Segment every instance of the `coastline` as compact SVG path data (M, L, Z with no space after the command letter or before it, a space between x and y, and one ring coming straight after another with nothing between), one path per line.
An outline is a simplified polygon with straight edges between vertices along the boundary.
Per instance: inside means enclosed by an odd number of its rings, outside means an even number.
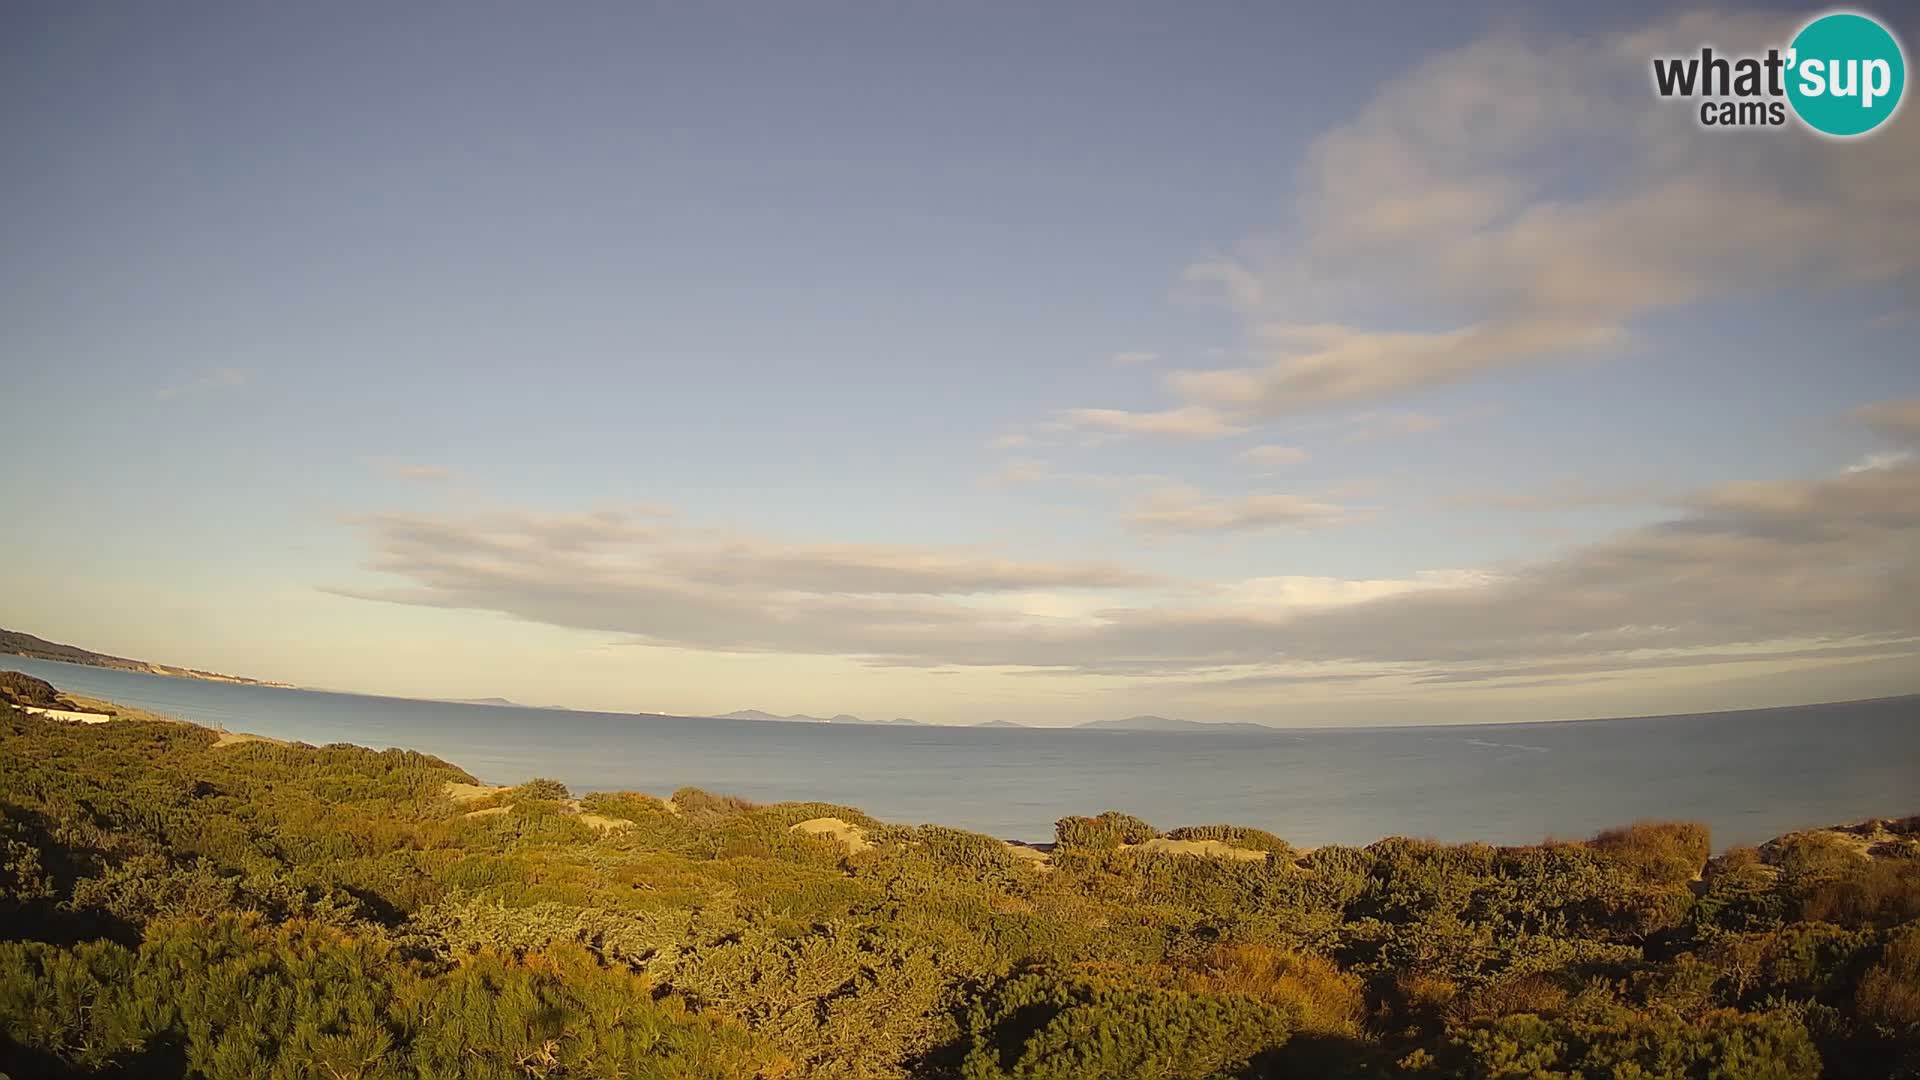
M304 689L294 684L271 681L147 662L108 657L97 660L85 660L13 650L0 653L0 664L4 664L6 657L13 657L40 662L66 664L78 667L87 667L235 685L264 687L293 690Z
M1155 822L1231 822L1265 829L1303 845L1360 844L1410 828L1447 843L1533 844L1545 836L1580 836L1642 817L1700 820L1711 825L1716 847L1760 843L1789 832L1879 815L1920 812L1911 781L1920 762L1920 703L1900 700L1671 719L1387 729L1256 730L1187 737L1141 732L817 724L546 711L223 684L23 659L20 668L74 692L221 729L307 743L409 748L468 765L489 784L515 784L534 776L554 777L577 791L669 791L686 783L766 803L828 798L890 821L927 821L1033 843L1049 840L1056 820L1115 806Z
M1920 858L1920 814L1901 811L1852 821L1794 829L1752 846L1765 853L1797 838L1830 842L1867 858ZM1286 853L1289 860L1310 855L1317 847L1292 845L1260 829L1238 823L1186 825L1136 841L1118 844L1116 851L1258 862L1275 857L1275 848L1215 838L1213 832L1256 834ZM113 722L159 723L182 726L214 735L213 748L259 743L305 750L319 749L313 743L212 726L111 701L63 691L63 696L83 707L113 713ZM831 816L797 822L792 829L833 839L856 853L871 849L867 827ZM479 806L466 816L489 816L498 808L497 797L516 788L518 784L449 783L444 795L455 803ZM1481 841L1444 842L1397 831L1377 838L1373 843L1407 840L1457 847L1528 848L1586 842L1548 834L1532 842L1490 845ZM994 838L1025 864L1048 870L1057 844L1003 837ZM657 800L672 815L680 812L671 797L623 789L590 793ZM879 822L861 810L858 816L886 828L949 827L939 823ZM812 796L763 805L832 805L821 792ZM581 819L603 830L619 827L588 813ZM1646 818L1602 828L1602 833L1633 827L1646 822ZM583 814L581 800L568 799L571 814ZM401 749L345 744L372 752ZM1096 812L1105 815L1126 812L1108 808ZM1714 848L1713 856L1723 856L1727 848ZM722 791L720 798L745 801ZM530 776L521 783L541 782Z

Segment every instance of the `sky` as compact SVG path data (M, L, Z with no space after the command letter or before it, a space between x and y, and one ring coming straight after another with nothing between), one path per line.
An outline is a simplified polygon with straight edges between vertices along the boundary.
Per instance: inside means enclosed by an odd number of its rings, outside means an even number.
M742 708L1053 725L1142 713L1293 726L1531 720L1737 708L1920 692L1920 120L1910 104L1870 137L1838 142L1801 130L1710 131L1650 89L1651 56L1784 43L1815 9L1493 4L613 4L8 4L0 13L0 476L0 625L105 652L322 688L702 715ZM1874 11L1909 44L1920 20Z

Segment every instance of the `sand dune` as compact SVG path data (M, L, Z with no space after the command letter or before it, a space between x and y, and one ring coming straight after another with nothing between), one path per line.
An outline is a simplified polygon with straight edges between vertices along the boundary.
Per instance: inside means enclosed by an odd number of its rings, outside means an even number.
M815 835L828 836L841 842L852 852L863 852L875 846L868 840L864 829L836 817L823 817L806 820L791 826L790 830Z
M449 781L442 790L446 796L456 802L462 803L478 801L495 795L508 789L504 786L494 786L453 782Z

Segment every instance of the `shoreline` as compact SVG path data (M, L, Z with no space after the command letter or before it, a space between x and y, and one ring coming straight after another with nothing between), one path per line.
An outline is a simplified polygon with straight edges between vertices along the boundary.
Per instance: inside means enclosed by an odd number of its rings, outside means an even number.
M1239 861L1273 858L1266 849L1243 847L1229 840L1175 834L1218 830L1259 835L1282 843L1290 859L1306 857L1323 846L1363 848L1386 841L1409 841L1447 848L1486 848L1503 852L1588 844L1595 841L1547 834L1532 842L1445 841L1408 833L1388 833L1364 844L1294 845L1253 826L1226 823L1207 825L1181 825L1136 842L1121 843L1115 850ZM1734 844L1709 848L1709 859L1723 858L1736 849L1751 848L1764 852L1796 838L1827 838L1868 858L1920 858L1920 812L1866 816L1855 821L1795 828L1756 844ZM218 727L98 698L61 691L75 705L114 713L111 723L161 723L197 729L215 736L212 749L258 743L316 752L321 745ZM831 816L799 822L792 829L835 839L856 853L870 849L866 828ZM466 816L486 816L495 812L494 798L538 779L530 776L515 784L449 784L445 796L457 804L486 804ZM992 836L1020 861L1048 870L1059 843ZM1683 823L1707 829L1704 822L1643 817L1601 828L1596 836L1650 825ZM659 802L669 813L680 814L671 797L628 789L585 790L584 795L635 796ZM723 792L718 795L763 809L804 805L835 805L822 798L798 798L756 803ZM340 744L375 753L395 750L426 755L465 772L458 762L406 746L375 747L350 743ZM859 808L850 808L886 829L952 828L936 822L909 823L879 820ZM1125 811L1089 809L1071 817L1094 821L1115 813L1134 821ZM603 817L590 823L604 830L612 828ZM580 799L571 799L574 814L580 814ZM41 716L43 723L70 723ZM1888 852L1888 847L1903 847L1901 855Z
M1704 821L1712 827L1716 850L1873 816L1919 812L1900 762L1917 760L1920 712L1897 699L1818 710L1706 715L1668 729L1646 721L1622 729L1552 722L1521 732L1474 727L1322 729L1270 738L1080 738L1063 729L1031 729L1008 738L928 725L895 736L847 734L842 726L744 720L724 725L693 718L538 713L400 699L222 689L49 663L31 663L34 673L85 695L218 730L306 742L412 749L475 766L489 783L512 784L536 775L560 778L576 791L667 790L688 783L765 802L831 798L893 821L941 822L1003 838L1044 843L1060 818L1116 806L1157 822L1203 821L1245 823L1316 845L1362 844L1410 828L1447 843L1529 844L1649 817ZM1647 765L1641 754L1672 734L1678 755ZM1779 796L1755 800L1756 785L1778 784Z

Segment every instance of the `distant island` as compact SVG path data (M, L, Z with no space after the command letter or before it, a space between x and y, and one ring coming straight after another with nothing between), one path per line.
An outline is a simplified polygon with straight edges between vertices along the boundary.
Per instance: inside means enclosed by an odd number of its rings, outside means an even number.
M1240 722L1203 722L1152 715L1138 715L1123 718L1091 721L1055 730L1093 730L1141 732L1219 732L1242 731L1271 732L1279 730L1269 725ZM777 714L758 709L743 709L719 715L713 718L778 722L878 726L965 726L975 728L1036 730L1032 726L999 719L968 725L932 724L906 718L887 720L870 720L844 713L829 717L820 717L804 714Z
M1273 726L1251 723L1214 723L1171 718L1154 715L1141 715L1119 719L1092 721L1077 725L1078 729L1147 732L1205 732L1248 731L1271 732L1276 730Z
M802 714L780 715L757 709L743 709L719 715L713 718L784 722L853 725L925 726L919 721L907 718L897 718L890 720L870 720L844 713L825 718Z
M1138 715L1124 718L1090 721L1054 730L1080 730L1146 732L1203 732L1214 733L1238 731L1272 732L1279 729L1258 723L1203 722L1152 715ZM774 722L876 726L964 726L974 728L1036 730L1032 726L999 719L969 725L931 724L911 719L871 720L850 714L838 714L831 717L821 717L804 714L777 714L758 709L741 709L712 718ZM481 701L474 704L491 704L495 701Z
M458 699L447 699L447 703L499 707L523 708L545 710L572 711L568 706L554 704L546 705L527 705L502 697L489 697Z
M150 674L236 684L291 688L291 684L281 683L119 657L95 652L75 646L52 642L24 632L0 629L0 654Z

